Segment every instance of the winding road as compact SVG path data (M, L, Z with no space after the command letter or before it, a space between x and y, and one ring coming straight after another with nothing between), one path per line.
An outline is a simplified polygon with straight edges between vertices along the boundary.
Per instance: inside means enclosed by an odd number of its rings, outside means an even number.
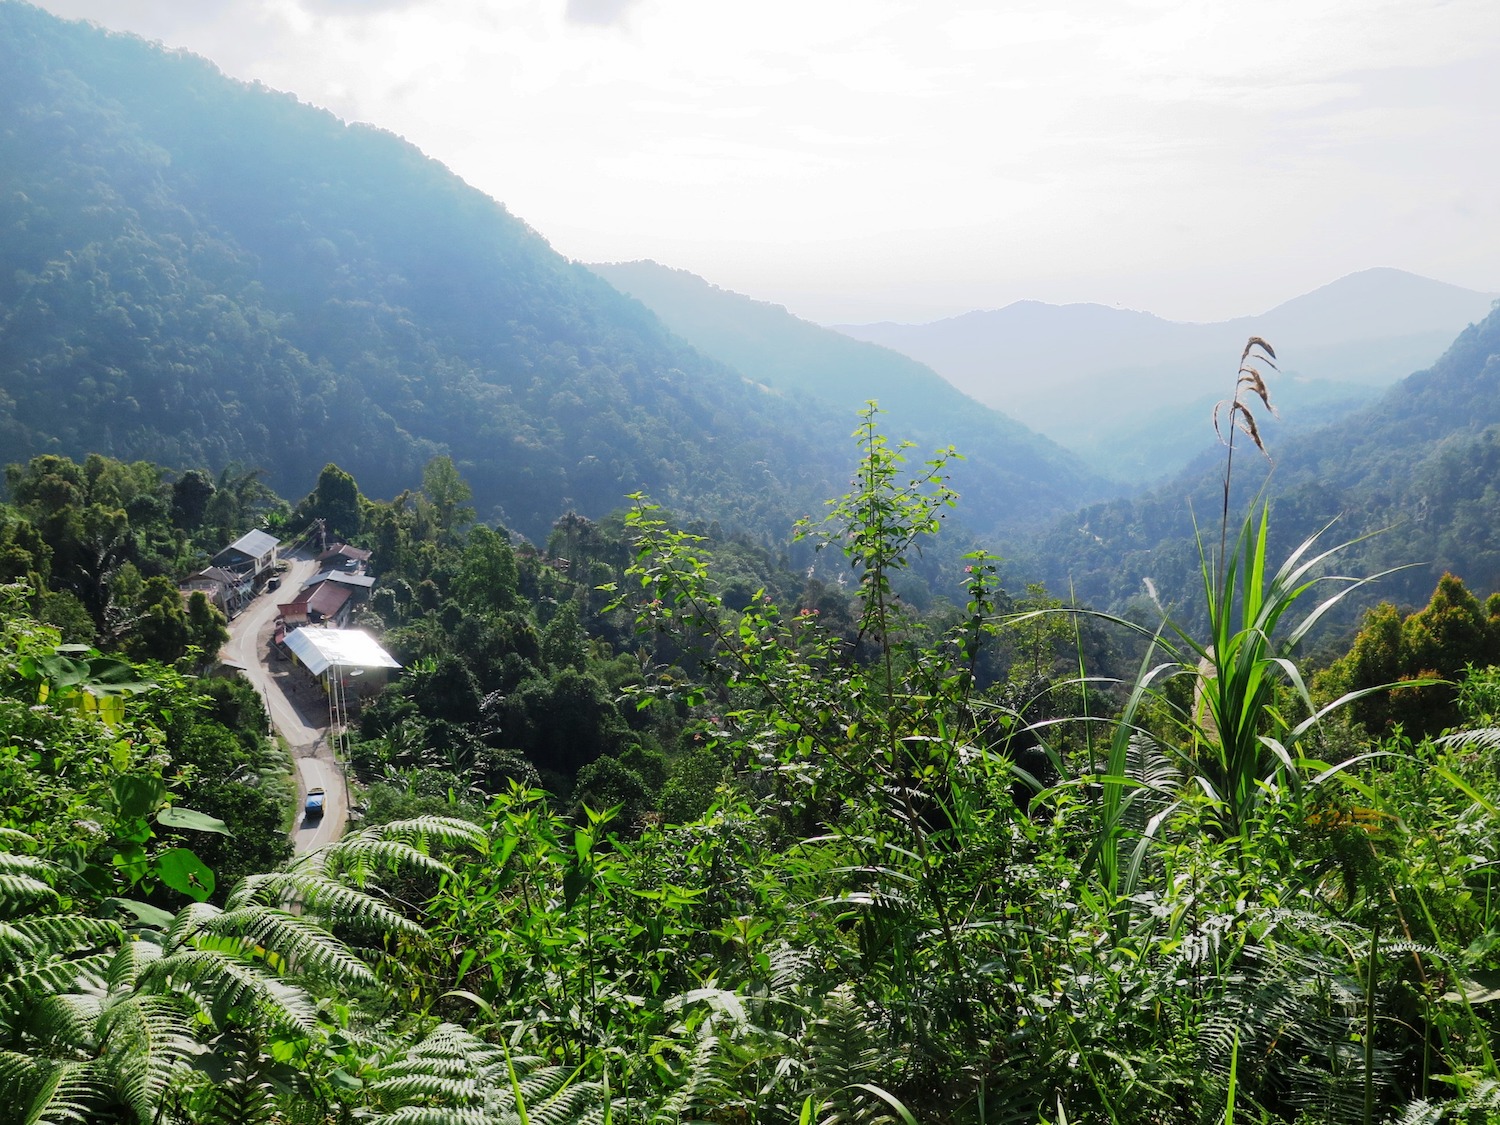
M281 589L260 594L229 624L230 638L221 653L221 663L238 668L262 696L274 728L287 742L298 771L297 819L292 835L294 851L301 855L341 838L349 815L346 777L328 741L329 715L327 698L307 673L292 662L272 657L271 645L279 602L289 601L317 571L317 561L308 554L299 552L286 556L289 566L282 576ZM308 821L303 811L307 790L320 786L326 791L324 816Z

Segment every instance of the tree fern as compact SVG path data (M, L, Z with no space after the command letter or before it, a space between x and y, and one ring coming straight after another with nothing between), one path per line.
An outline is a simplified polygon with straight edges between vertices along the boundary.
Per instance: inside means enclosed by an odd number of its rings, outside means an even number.
M422 927L365 891L355 889L325 874L316 866L298 866L291 871L252 875L242 880L229 894L225 907L232 911L252 906L277 907L294 902L303 912L360 932L387 934L404 934L417 939L423 935Z

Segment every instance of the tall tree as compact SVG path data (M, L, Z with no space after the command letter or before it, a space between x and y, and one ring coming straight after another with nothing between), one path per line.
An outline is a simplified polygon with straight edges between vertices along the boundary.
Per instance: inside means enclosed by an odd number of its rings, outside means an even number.
M451 534L472 521L476 512L468 504L473 492L458 471L451 457L444 455L431 459L423 470L423 491L434 507L440 532Z
M322 520L330 535L349 538L359 534L363 527L363 500L353 476L332 463L328 463L321 472L315 490L305 498L299 509L299 516L308 520Z

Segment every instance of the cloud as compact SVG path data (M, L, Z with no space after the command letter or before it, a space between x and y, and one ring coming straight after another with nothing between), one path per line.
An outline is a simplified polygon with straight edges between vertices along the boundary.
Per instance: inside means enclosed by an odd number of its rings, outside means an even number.
M302 0L302 6L309 11L323 15L359 15L416 8L425 5L430 0Z
M591 26L610 26L624 23L630 9L637 4L640 0L567 0L565 16L569 22Z

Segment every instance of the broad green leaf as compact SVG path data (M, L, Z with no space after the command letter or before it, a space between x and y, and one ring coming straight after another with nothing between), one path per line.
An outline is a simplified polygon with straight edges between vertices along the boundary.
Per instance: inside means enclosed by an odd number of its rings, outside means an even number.
M104 899L104 905L113 907L123 912L131 914L142 923L160 929L165 929L171 925L174 916L169 912L150 904L137 900L114 897Z
M157 815L157 823L165 827L210 832L228 836L232 834L223 821L209 815L193 810L169 806L160 809Z
M116 805L116 811L121 818L138 818L150 816L167 798L167 790L160 778L144 773L133 773L117 778L111 786Z
M216 883L213 873L191 850L184 848L172 848L158 856L152 868L164 884L199 901L205 901L213 892Z

